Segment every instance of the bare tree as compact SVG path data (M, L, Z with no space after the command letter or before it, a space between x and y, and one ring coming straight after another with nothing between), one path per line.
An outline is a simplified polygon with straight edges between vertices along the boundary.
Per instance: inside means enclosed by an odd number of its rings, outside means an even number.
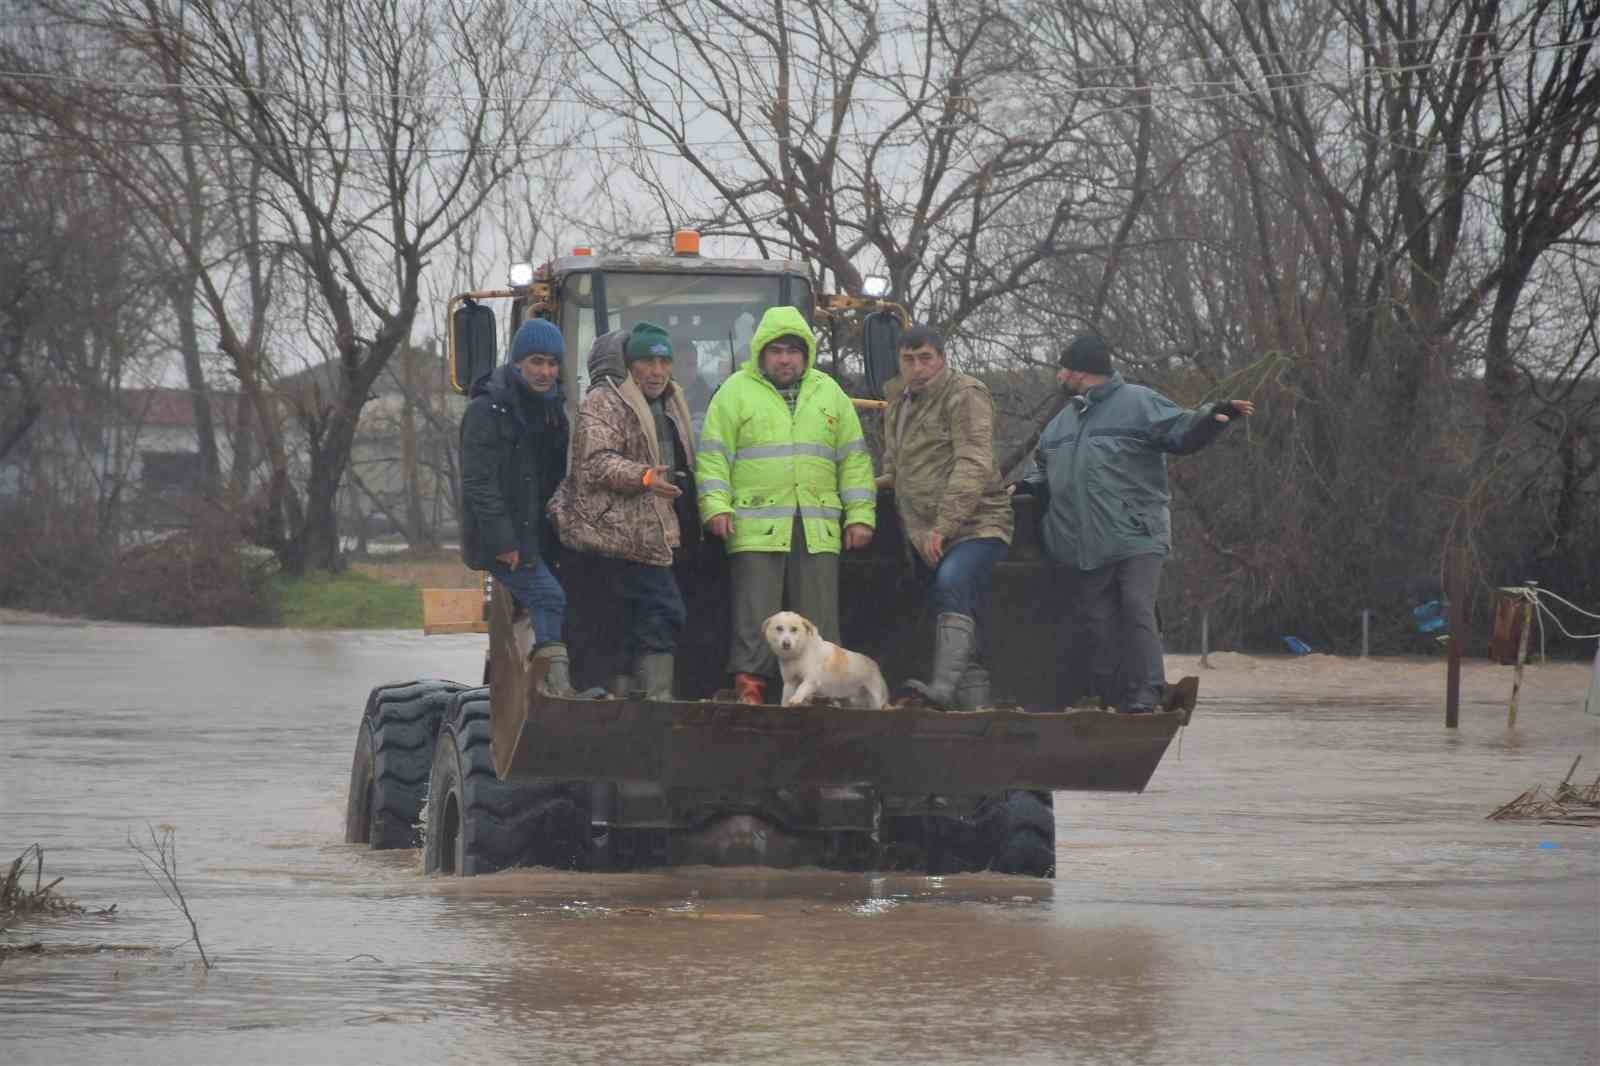
M129 59L140 54L122 47L116 29L78 8L55 13L50 24L61 28L58 37L6 46L5 62L21 76L0 81L0 100L36 121L40 139L72 153L79 166L117 190L128 206L127 251L137 246L141 260L158 273L169 304L176 342L194 410L204 492L214 496L220 487L220 461L202 338L216 338L218 347L237 356L229 363L259 424L278 425L262 376L256 373L271 295L268 250L259 242L261 169L214 140L183 93L182 59L161 55L157 78L142 92L151 67ZM248 488L254 451L235 439L229 496L239 499ZM287 485L287 460L269 436L267 452L273 461L269 484ZM108 83L127 90L113 94L97 90ZM197 300L208 321L197 319Z
M1069 249L1067 234L1080 206L1060 189L1082 176L1071 164L1082 110L1070 95L1033 107L1015 93L1017 54L1028 47L1026 29L996 6L936 2L919 9L810 1L755 5L735 0L701 0L641 9L612 0L587 0L585 23L597 27L588 99L625 122L637 177L658 202L664 225L693 224L710 233L745 238L760 255L803 258L841 291L859 292L863 266L887 273L893 294L923 318L955 330L988 301L1027 284L1038 264ZM1050 204L1045 216L1019 226L1018 206L1031 201Z
M289 571L337 565L339 546L336 500L363 407L380 371L411 336L424 270L529 155L548 106L527 87L556 79L557 59L538 18L514 2L426 4L418 0L373 0L329 7L290 0L101 0L52 9L57 17L150 62L133 80L141 115L161 104L167 152L158 153L178 187L194 190L199 173L226 174L224 206L234 215L232 251L211 259L198 209L163 223L164 232L184 251L232 372L253 406L253 429L266 452L269 473L261 532ZM307 335L279 319L270 355L264 301L286 297L298 301ZM305 458L303 487L290 475L296 460L280 426L284 409L294 411ZM134 136L127 141L147 154L163 136ZM321 365L328 370L286 381L291 367ZM119 146L85 132L111 158ZM146 182L146 207L160 210ZM248 321L237 322L240 296ZM224 268L241 268L242 282Z
M338 553L336 498L362 408L379 372L408 339L418 309L421 275L432 257L516 169L538 128L544 106L523 90L553 74L551 51L531 17L510 4L367 3L327 9L286 0L262 0L246 5L249 35L240 34L234 8L203 0L151 21L149 40L160 51L181 55L203 86L191 94L220 135L261 166L270 179L265 194L277 228L271 238L293 256L323 332L313 340L334 365L331 389L297 397L309 455L303 520L290 531L279 551L289 569L334 566Z
M158 305L160 274L135 254L127 201L74 152L27 135L38 131L22 120L2 135L13 151L0 173L0 211L7 220L0 244L0 460L15 459L24 443L57 453L48 463L39 458L29 466L50 476L26 483L29 505L39 510L58 505L74 510L80 536L85 532L104 544L116 544L140 418L124 390L145 383L152 358L150 324ZM46 420L53 426L49 440L37 439ZM79 505L93 517L85 524Z
M1499 185L1498 220L1501 242L1498 268L1478 285L1485 298L1492 286L1493 302L1484 350L1485 414L1484 427L1485 452L1504 439L1511 427L1513 405L1520 383L1512 341L1513 317L1539 261L1562 244L1592 244L1597 238L1594 213L1600 206L1600 153L1595 143L1600 124L1600 63L1596 62L1596 42L1600 35L1600 5L1533 2L1492 37L1495 54L1488 79L1504 128L1492 146L1496 157L1490 172ZM1592 310L1585 337L1590 358L1573 362L1574 381L1595 373Z

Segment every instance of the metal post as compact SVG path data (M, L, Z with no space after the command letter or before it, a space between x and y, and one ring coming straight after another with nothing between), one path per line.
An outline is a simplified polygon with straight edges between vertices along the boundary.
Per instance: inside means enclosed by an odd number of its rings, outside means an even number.
M1368 608L1363 608L1361 612L1361 659L1369 658L1370 644L1370 618L1372 611Z
M1513 687L1509 704L1507 730L1515 728L1524 667L1527 657L1534 607L1534 600L1531 593L1527 593L1521 608L1523 614L1517 661L1515 666Z
M1210 668L1208 660L1209 650L1209 611L1203 611L1201 622L1201 650L1200 667Z
M1447 558L1447 586L1446 593L1449 603L1449 626L1447 668L1447 687L1445 724L1447 729L1458 728L1460 695L1461 648L1466 628L1464 562L1460 548L1453 548Z
M1537 593L1539 582L1535 580L1530 580L1525 582L1526 587L1530 590L1527 608L1530 614L1536 614L1538 607ZM1541 665L1548 665L1544 636L1544 630L1541 625L1540 632L1541 636L1540 655L1539 661ZM1539 621L1535 616L1534 621Z

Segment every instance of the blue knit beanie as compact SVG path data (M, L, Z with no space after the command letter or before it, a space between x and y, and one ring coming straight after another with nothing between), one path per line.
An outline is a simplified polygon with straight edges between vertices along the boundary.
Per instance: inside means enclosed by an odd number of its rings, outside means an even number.
M513 365L532 355L539 354L560 358L564 356L564 341L560 331L549 319L533 318L523 322L514 336L508 361Z

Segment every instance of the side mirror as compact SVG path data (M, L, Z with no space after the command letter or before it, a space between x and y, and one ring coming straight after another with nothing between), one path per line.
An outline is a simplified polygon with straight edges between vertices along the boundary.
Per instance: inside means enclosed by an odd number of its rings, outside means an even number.
M460 393L468 393L473 384L494 370L497 360L496 328L493 310L468 298L453 313L450 359L453 388Z
M893 311L877 311L864 317L862 344L866 385L872 396L883 399L887 383L899 372L898 343L902 328L899 314Z

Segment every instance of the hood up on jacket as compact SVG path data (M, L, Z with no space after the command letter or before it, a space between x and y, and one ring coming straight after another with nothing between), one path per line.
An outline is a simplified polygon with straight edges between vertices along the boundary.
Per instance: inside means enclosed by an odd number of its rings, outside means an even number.
M629 330L616 330L599 335L593 342L588 360L589 386L591 390L606 379L621 381L628 377L624 359L624 347L629 334Z
M761 350L770 342L785 335L793 335L802 338L806 345L807 357L806 370L810 371L815 365L817 345L814 333L799 310L789 306L771 307L765 312L752 337L750 345L751 355L741 369L757 375L761 374L759 363Z

